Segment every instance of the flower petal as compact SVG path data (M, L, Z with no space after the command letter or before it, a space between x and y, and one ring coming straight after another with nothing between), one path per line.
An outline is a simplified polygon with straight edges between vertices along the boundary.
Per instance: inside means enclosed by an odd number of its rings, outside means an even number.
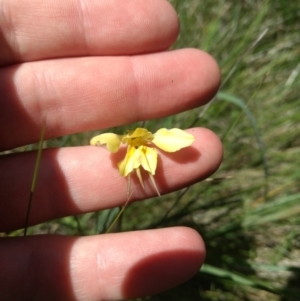
M106 144L107 149L111 152L114 153L118 151L119 150L122 138L123 137L113 133L105 133L94 137L90 140L90 144L96 146Z
M127 144L133 146L140 147L138 146L144 145L150 142L153 138L153 134L146 129L144 128L136 128L134 131L130 132L122 137L122 143Z
M153 175L155 174L157 163L157 150L154 148L150 148L145 146L141 146L138 148L132 147L128 147L128 149L125 157L118 165L120 174L123 176L127 176L130 173L135 169L137 169L141 166L148 172Z
M139 137L147 140L148 139L149 139L154 135L146 129L144 128L137 128L129 135L127 136L130 136L132 138L137 138Z
M118 164L119 171L121 175L126 177L129 173L131 173L134 169L139 167L140 165L136 159L137 156L136 149L135 147L129 147L128 146L127 151L125 158Z
M194 136L180 129L176 128L170 129L170 130L163 128L161 129L160 129L154 134L154 138L152 142L153 143L158 147L163 150L169 152L174 152L191 145L194 141L195 140Z
M140 146L141 152L141 166L152 175L155 175L155 173L157 165L157 151L155 148L145 147L147 146L142 146L141 148Z

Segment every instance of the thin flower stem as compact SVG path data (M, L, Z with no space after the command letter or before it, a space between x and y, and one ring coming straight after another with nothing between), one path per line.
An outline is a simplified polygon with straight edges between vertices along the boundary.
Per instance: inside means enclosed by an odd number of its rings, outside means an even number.
M24 238L27 234L27 231L29 219L29 216L33 198L33 194L35 190L37 179L37 177L40 165L42 151L44 138L45 130L45 123L44 123L42 128L41 133L38 150L38 152L35 165L33 177L31 187L28 204L27 210L25 223L24 230Z
M129 174L127 178L128 179L127 186L127 199L125 203L121 208L119 212L109 227L105 233L109 233L113 227L124 211L127 205L132 194L131 189L131 177Z
M113 227L124 211L126 206L127 202L126 203L124 206L120 207L121 208L119 212L109 227L105 233L106 233L106 234L110 232Z

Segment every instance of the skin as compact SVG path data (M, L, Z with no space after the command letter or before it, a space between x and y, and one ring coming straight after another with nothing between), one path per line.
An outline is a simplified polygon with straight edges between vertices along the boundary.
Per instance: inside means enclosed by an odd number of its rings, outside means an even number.
M46 123L46 139L70 134L115 126L136 121L162 117L200 106L208 102L216 94L220 81L219 69L213 58L200 50L190 49L167 51L176 39L179 29L177 14L166 0L136 0L82 1L0 0L0 103L0 150L5 150L38 141L42 125ZM169 228L83 237L69 237L53 235L43 235L26 237L2 238L0 242L0 288L2 300L118 300L154 294L175 286L191 278L199 269L205 258L205 246L199 234L192 229L184 227ZM33 204L29 223L34 224L61 217L123 205L126 200L127 181L120 176L116 166L125 153L110 154L105 148L89 146L80 146L68 148L44 150L35 195L36 200ZM160 193L167 193L205 179L218 168L222 157L222 145L215 134L204 128L188 129L197 138L192 146L173 154L159 152L159 161L155 179ZM27 152L0 156L0 232L23 228L36 153ZM136 181L132 181L132 201L140 201L156 194L148 178L145 190L141 189Z

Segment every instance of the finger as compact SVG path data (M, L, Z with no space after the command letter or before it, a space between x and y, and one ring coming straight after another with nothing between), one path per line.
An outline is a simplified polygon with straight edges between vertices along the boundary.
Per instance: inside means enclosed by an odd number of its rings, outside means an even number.
M207 102L217 91L220 81L220 74L216 62L206 53L192 49L180 50L148 55L127 57L109 57L60 60L30 63L0 71L0 86L1 104L4 109L0 111L0 149L6 149L38 141L43 124L46 119L46 139L78 132L121 125L136 121L151 119L173 114L196 107Z
M63 0L45 1L40 0L30 1L17 0L11 1L1 0L0 25L2 32L0 40L0 47L1 51L0 66L20 62L47 59L55 57L130 54L156 51L166 49L175 41L178 31L178 19L175 11L167 1L161 0L154 0L150 1L138 0L82 1Z
M205 249L203 241L197 232L191 229L182 227L171 228L94 236L80 238L56 236L32 236L25 238L2 239L0 247L0 264L1 268L0 285L3 300L85 300L119 300L150 295L160 292L186 281L196 274L204 260L205 254Z
M117 165L125 156L124 151L116 154L110 154L105 148L88 146L69 148L44 150L30 214L30 225L61 217L125 205L127 197L127 179L120 176ZM157 188L161 194L167 193L187 186L205 178L212 174L218 167L222 158L222 146L215 134L204 128L189 129L196 139L192 146L183 149L175 153L168 153L160 152L155 178ZM6 171L0 174L1 189L0 193L1 197L0 204L2 217L0 221L0 231L8 231L24 227L27 208L27 199L30 189L36 153L32 152L4 156L0 157L0 171ZM133 173L131 183L131 191L130 200L134 201L147 198L157 194L148 176L144 173L145 189L142 188Z

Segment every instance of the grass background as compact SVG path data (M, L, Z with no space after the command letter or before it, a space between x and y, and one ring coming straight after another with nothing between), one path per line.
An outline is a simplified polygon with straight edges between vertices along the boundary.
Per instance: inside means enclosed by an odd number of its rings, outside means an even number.
M204 238L207 248L207 258L204 266L195 277L181 286L158 295L138 300L246 300L291 301L300 299L300 173L299 169L300 157L300 105L299 101L300 67L300 4L296 1L275 0L271 1L197 0L172 0L181 21L181 32L174 48L190 47L201 48L214 56L220 65L223 80L220 92L210 104L204 107L159 120L146 122L146 127L155 130L159 127L182 127L201 126L209 128L216 132L224 143L225 154L223 163L218 172L210 179L183 190L158 198L151 199L146 202L138 202L128 206L115 227L115 231L123 231L179 225L186 225L198 230ZM57 233L73 235L88 235L104 232L118 211L117 209L64 218L30 228L28 233ZM85 133L48 141L46 146L85 145L93 133ZM116 129L119 133L134 126L128 126ZM19 235L17 230L10 235Z

